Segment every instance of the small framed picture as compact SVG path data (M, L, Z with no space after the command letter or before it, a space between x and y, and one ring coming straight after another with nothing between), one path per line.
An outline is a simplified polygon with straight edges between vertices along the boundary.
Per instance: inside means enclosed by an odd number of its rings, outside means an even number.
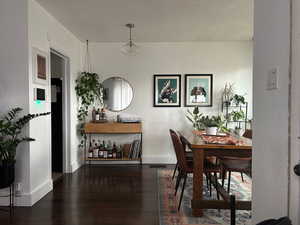
M181 105L181 75L175 74L173 75L154 75L154 107L180 107Z
M211 74L186 74L185 77L185 106L188 107L198 106L203 107L210 107L212 106L213 94L213 75Z
M46 52L44 52L36 48L33 48L32 53L33 57L32 61L33 71L33 79L34 83L42 85L47 85L49 82L49 75L50 71L49 66L49 54Z

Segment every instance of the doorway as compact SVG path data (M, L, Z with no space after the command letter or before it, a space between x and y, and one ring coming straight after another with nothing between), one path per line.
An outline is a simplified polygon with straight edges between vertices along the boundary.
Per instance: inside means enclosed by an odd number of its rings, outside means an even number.
M52 175L52 179L54 184L62 178L63 173L67 172L67 164L68 160L67 147L67 132L66 127L67 119L67 113L68 111L66 107L67 97L66 93L67 89L67 83L68 63L68 58L56 51L51 48L50 58L51 56L51 137L51 141Z

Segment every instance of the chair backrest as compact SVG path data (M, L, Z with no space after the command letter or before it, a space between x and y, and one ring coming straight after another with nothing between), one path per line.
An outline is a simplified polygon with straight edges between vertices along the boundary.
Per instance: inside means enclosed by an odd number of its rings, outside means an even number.
M176 132L170 129L170 134L172 141L174 149L179 166L179 168L185 171L187 171L187 169L188 167L186 158L185 153L184 147L179 137L176 133Z
M247 138L252 139L252 130L250 129L246 129L243 135L243 137Z

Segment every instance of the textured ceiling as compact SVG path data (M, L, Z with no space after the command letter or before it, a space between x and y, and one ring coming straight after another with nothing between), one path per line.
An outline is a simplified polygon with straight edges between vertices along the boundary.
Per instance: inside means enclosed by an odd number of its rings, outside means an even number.
M197 41L221 41L244 40L251 40L253 35L253 0L37 0L42 6L68 29L80 39L84 40L88 39L94 42L123 42L128 40L128 29L124 25L127 23L134 23L133 38L135 42L174 42Z

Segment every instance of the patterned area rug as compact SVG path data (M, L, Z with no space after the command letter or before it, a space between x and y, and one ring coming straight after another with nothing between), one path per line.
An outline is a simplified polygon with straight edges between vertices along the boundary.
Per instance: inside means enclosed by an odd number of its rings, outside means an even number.
M177 210L181 189L178 190L177 196L174 196L175 184L175 179L172 180L172 169L160 169L158 171L159 183L160 225L189 225L200 224L204 225L219 224L230 224L230 210L222 210L210 209L204 210L204 217L193 217L192 214L191 204L192 194L192 176L188 177L182 202L180 211L178 212ZM251 179L244 174L244 183L241 179L240 173L232 173L231 178L231 194L235 195L237 200L251 200ZM238 210L236 213L236 224L245 225L251 224L251 211ZM215 190L213 189L212 197L209 196L209 191L207 188L205 178L204 181L204 199L217 199ZM227 185L227 180L225 180L225 189Z

